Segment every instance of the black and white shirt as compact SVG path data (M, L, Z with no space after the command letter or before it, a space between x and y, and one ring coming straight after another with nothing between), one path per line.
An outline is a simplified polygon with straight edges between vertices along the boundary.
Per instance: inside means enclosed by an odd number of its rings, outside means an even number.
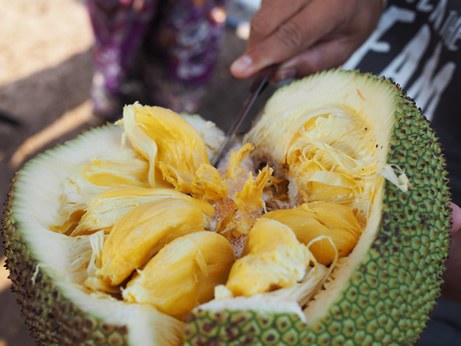
M349 69L359 69L365 72L371 72L391 78L401 86L423 111L424 115L431 121L441 140L447 160L451 180L453 200L461 205L461 47L461 0L390 0L375 31L370 37L355 53L343 67Z

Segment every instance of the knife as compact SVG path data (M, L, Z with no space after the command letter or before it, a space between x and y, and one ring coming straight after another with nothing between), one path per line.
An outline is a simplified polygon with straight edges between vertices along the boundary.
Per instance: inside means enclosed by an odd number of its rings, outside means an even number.
M246 99L240 112L226 134L226 138L225 139L219 148L216 155L212 158L211 163L213 166L217 167L220 162L223 158L235 139L238 131L244 120L250 112L251 109L258 96L263 92L269 83L272 76L278 66L276 65L271 65L260 72L250 85L249 94Z

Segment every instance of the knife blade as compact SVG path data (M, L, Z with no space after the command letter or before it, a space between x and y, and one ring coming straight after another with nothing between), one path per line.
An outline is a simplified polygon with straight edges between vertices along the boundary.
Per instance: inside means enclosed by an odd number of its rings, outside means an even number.
M260 72L250 85L249 94L246 99L240 112L228 130L225 139L219 148L216 155L211 159L211 164L216 167L223 158L235 139L238 131L243 122L250 112L257 98L265 89L269 83L272 76L276 69L277 65L271 65Z

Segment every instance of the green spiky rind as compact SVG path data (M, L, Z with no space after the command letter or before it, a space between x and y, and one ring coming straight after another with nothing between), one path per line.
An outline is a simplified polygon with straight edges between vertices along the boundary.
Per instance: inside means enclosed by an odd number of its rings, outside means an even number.
M355 271L341 294L319 322L309 327L300 321L299 317L281 314L260 313L253 311L225 311L221 312L195 311L186 327L187 345L207 345L209 341L221 345L236 345L248 338L255 341L252 345L264 344L263 335L270 331L280 339L294 332L299 338L295 345L411 345L415 343L427 323L429 314L439 296L448 248L450 223L450 196L445 162L439 142L425 117L410 98L397 86L392 86L390 81L370 75L364 77L396 88L396 110L387 162L401 168L409 178L409 192L404 192L386 180L381 221L377 236L363 261ZM284 316L290 321L288 329L280 329L273 325L260 326L253 331L242 328L252 320L276 319ZM220 331L227 329L227 322L242 314L247 316L246 322L232 326L232 334L241 335L237 342L217 339ZM223 314L226 318L218 318L218 314Z
M38 262L29 249L26 242L21 235L19 223L14 219L12 207L13 206L15 183L11 191L8 198L3 221L3 235L6 260L6 266L10 273L9 277L12 282L12 289L18 296L17 302L20 306L30 332L38 344L43 345L128 345L127 336L128 332L126 327L107 324L102 320L81 310L73 303L58 289L44 269L40 267Z
M252 311L237 311L225 310L216 312L199 309L194 310L193 323L187 323L185 331L186 345L192 346L219 345L230 345L234 346L241 345L299 345L306 331L304 322L296 314L278 314L274 313L262 314Z

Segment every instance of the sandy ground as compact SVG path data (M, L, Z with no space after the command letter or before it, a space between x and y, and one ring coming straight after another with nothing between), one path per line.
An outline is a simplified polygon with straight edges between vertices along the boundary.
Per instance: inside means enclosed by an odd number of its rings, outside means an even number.
M0 25L0 115L10 116L12 123L0 121L0 198L4 201L10 186L10 181L14 174L26 161L45 149L73 137L90 127L91 107L89 100L89 91L92 73L90 52L92 41L92 36L84 6L78 0L13 0L0 0L2 11L2 18ZM244 41L239 40L229 29L225 38L219 66L210 90L199 111L204 117L214 120L223 128L229 126L233 115L238 113L248 87L248 82L236 81L229 76L228 65L244 49ZM0 247L0 346L25 346L33 344L22 319L7 277L8 273L4 268L3 248Z

